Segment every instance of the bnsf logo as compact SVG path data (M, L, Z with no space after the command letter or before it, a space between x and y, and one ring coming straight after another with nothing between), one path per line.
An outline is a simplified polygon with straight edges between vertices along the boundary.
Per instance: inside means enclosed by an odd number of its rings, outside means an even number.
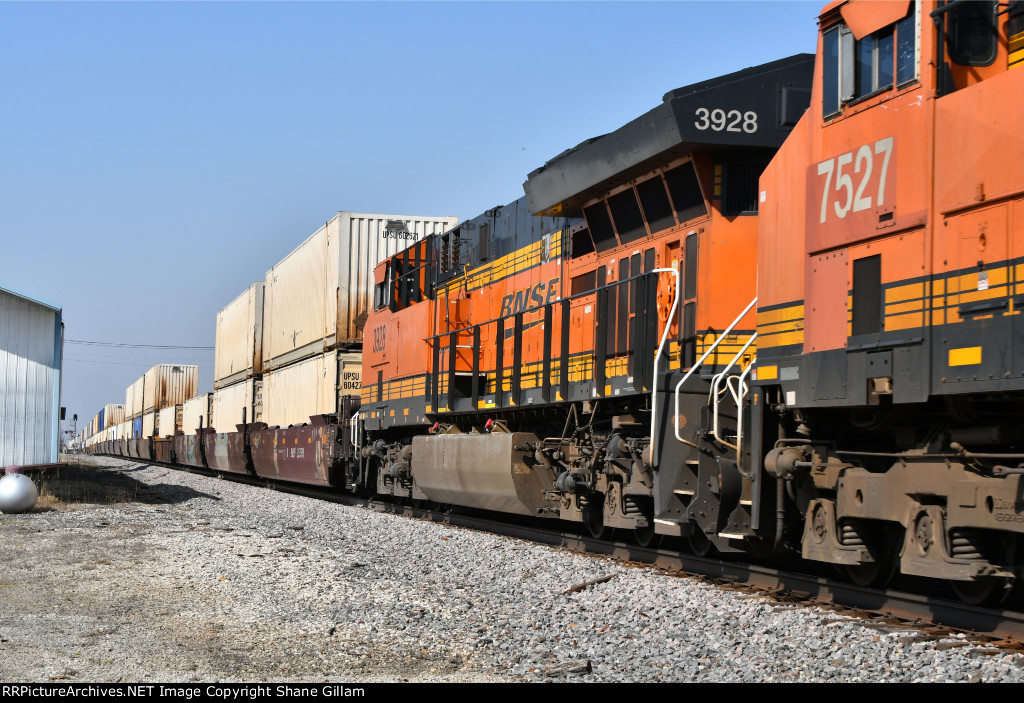
M500 315L502 317L544 305L558 299L560 277L546 282L539 283L532 288L527 288L505 296L502 300Z

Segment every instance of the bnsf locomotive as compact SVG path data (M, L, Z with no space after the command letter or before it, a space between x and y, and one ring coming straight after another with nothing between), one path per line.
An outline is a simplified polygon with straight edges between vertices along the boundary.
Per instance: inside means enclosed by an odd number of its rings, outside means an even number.
M1024 568L1018 535L1024 528L1024 178L1024 3L838 0L820 14L817 55L796 56L669 92L659 106L619 129L565 151L528 176L523 197L414 244L376 266L374 296L363 327L362 396L340 402L338 415L309 426L275 430L274 447L296 432L313 432L318 481L383 495L578 522L597 536L612 528L630 530L643 545L667 535L684 538L692 550L796 555L841 567L856 583L878 585L898 573L945 580L967 602L997 601L1007 595Z
M616 131L567 150L528 176L523 199L492 209L431 241L422 241L377 266L375 304L366 321L361 408L361 478L382 494L582 522L596 536L613 527L631 530L644 545L661 534L686 535L701 548L756 536L751 514L754 484L744 486L736 458L735 404L707 406L709 391L728 395L738 387L711 379L711 372L742 373L754 359L758 177L798 121L810 101L813 57L804 54L670 92L659 106ZM711 421L718 421L718 436L710 437ZM683 370L694 370L678 389Z

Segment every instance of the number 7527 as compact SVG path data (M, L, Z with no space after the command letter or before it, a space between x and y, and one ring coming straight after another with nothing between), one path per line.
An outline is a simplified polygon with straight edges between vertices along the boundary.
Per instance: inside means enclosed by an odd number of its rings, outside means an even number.
M827 222L830 210L828 206L831 200L832 210L839 219L845 218L849 212L857 212L884 205L886 178L894 141L894 137L887 137L875 142L873 146L868 144L860 146L856 151L856 156L852 151L822 162L817 165L817 175L826 177L822 198L819 223ZM868 188L874 168L874 156L882 156L878 179L877 192L874 202ZM853 175L862 174L855 191L853 177L843 169L853 163ZM832 188L833 175L835 175L835 188Z

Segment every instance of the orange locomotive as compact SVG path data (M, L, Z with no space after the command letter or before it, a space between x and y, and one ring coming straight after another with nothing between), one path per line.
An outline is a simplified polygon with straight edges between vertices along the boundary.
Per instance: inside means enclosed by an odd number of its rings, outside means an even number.
M362 459L350 483L372 485L379 494L584 522L595 535L612 526L632 530L643 544L660 534L689 534L690 522L682 495L688 481L674 470L659 472L651 440L657 404L669 402L664 386L667 371L692 368L708 352L703 368L709 374L738 356L737 368L746 368L753 357L754 312L750 304L756 293L757 177L808 105L812 56L796 56L673 91L654 109L612 133L571 148L528 176L525 198L492 209L442 235L421 241L376 267L374 308L366 319L361 408L357 435ZM682 433L687 446L697 448L711 375L696 375L686 383L684 407L695 419ZM696 482L697 449L681 461ZM711 464L728 449L709 450ZM735 421L722 415L722 432ZM711 349L721 331L730 332Z
M881 583L895 572L949 580L960 597L973 602L1006 596L1022 568L1019 535L1024 529L1024 440L1024 335L1024 133L1021 129L1024 77L1024 6L1023 2L848 2L834 2L821 12L817 64L810 107L761 179L757 371L749 401L765 419L758 451L770 450L764 467L777 483L779 505L798 520L787 526L804 557L841 565L860 583Z

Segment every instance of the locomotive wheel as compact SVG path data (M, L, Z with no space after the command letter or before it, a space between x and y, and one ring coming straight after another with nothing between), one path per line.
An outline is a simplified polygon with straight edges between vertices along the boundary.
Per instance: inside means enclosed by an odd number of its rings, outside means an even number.
M1005 602L1013 589L1013 582L1008 579L993 577L987 577L969 581L950 581L951 590L957 599L967 604L975 606L981 606L985 605L995 607Z
M590 535L596 539L604 539L610 536L611 529L603 523L603 516L601 512L596 510L590 511L584 511L583 520L586 527Z
M663 535L656 534L653 521L649 521L647 526L638 527L633 530L633 537L637 544L643 547L657 548L661 543Z
M898 564L897 558L885 557L880 561L855 565L845 565L841 567L842 572L849 581L860 587L883 587L889 583L895 572Z
M880 588L886 586L897 572L899 567L901 546L903 539L900 531L890 528L881 528L881 532L875 532L873 537L866 542L871 545L870 551L875 560L874 562L855 565L845 565L838 567L847 580L858 586L866 588Z
M694 524L688 540L692 553L698 556L707 556L715 552L715 546L698 525Z

